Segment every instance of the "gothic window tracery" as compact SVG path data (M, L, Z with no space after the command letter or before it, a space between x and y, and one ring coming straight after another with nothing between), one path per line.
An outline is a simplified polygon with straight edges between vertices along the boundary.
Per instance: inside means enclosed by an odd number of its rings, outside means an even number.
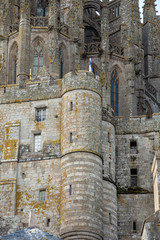
M8 65L10 66L9 69L9 76L8 83L11 84L16 84L17 80L17 67L18 51L18 47L17 43L14 43L11 48L10 52L9 61L10 64Z
M69 73L69 60L67 48L64 43L62 43L59 48L59 59L60 67L60 71L59 75L60 73L60 78L64 78L63 77L68 71Z
M33 66L33 76L36 76L39 71L43 68L43 54L42 47L40 41L37 41L36 48L35 46L34 51Z
M60 78L63 78L64 71L63 68L63 57L61 47L59 50L60 64Z
M118 116L119 114L119 81L118 74L115 68L112 72L111 77L111 105L115 112L115 115Z

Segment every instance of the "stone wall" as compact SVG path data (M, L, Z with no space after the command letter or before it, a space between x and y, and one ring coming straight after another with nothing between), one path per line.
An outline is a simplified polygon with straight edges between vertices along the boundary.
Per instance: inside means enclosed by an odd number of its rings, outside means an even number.
M131 118L127 122L122 119L118 119L117 123L116 134L116 153L117 157L116 168L116 177L118 188L118 229L119 239L137 239L141 239L141 230L143 225L143 221L154 212L153 180L151 170L152 163L154 158L154 153L159 147L159 116L155 115L152 119L148 120L144 117L136 118ZM131 183L131 169L137 169L137 185L133 186ZM136 141L137 145L137 149L132 149L130 145L132 141ZM133 225L135 221L136 228L135 230Z

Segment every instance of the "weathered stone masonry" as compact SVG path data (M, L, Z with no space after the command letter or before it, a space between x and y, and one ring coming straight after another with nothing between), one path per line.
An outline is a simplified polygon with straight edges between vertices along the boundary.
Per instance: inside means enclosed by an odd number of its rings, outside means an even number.
M30 211L35 212L36 226L54 235L66 240L76 239L95 240L148 240L159 239L159 181L160 117L159 113L160 101L160 58L159 39L160 18L156 15L155 1L144 0L144 20L142 25L140 18L138 0L102 0L52 0L48 1L38 0L14 0L10 1L2 0L0 6L0 236L27 227ZM92 72L88 71L90 61L92 66Z

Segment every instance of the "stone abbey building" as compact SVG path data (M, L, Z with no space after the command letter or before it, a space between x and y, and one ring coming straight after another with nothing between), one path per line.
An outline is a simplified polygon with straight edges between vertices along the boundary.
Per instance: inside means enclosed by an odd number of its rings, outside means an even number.
M156 240L160 239L160 104L160 17L156 13L155 0L144 0L143 24L141 23L138 0L33 0L0 0L0 236L28 227L29 212L34 211L37 227L64 240Z

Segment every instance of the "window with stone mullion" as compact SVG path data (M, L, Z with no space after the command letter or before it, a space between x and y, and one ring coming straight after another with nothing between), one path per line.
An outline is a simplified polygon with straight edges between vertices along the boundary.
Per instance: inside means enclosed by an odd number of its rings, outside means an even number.
M36 76L39 71L43 68L43 54L42 49L40 43L41 42L38 42L36 47L34 51L34 55L33 66L33 76Z

